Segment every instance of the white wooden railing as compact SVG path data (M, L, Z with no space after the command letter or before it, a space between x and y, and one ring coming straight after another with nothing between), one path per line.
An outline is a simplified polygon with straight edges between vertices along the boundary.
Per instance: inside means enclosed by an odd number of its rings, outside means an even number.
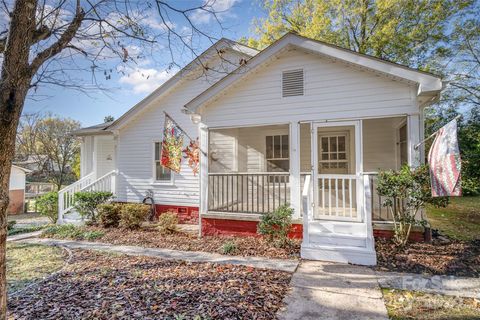
M74 204L74 196L76 192L85 191L107 191L111 192L115 194L115 185L116 171L114 170L95 180L95 173L93 172L89 174L72 184L62 189L58 193L58 219L59 223L61 223L65 214L69 212L73 208Z
M317 201L318 205L314 214L314 218L319 219L328 218L326 219L345 220L359 220L360 216L358 208L357 194L358 192L357 187L363 183L362 179L357 175L345 174L319 174L317 184L318 188Z
M303 229L303 238L305 242L305 243L309 243L309 234L308 229L310 217L309 217L311 202L311 175L305 175L302 191L301 197L302 199L302 207Z

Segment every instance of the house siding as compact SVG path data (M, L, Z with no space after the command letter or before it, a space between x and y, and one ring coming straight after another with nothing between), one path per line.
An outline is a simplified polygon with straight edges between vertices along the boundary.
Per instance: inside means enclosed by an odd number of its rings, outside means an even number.
M162 141L165 115L165 111L194 139L199 136L197 125L192 124L189 116L182 113L181 110L186 103L226 75L226 72L218 72L212 71L206 75L188 75L172 89L155 100L142 112L133 119L124 127L120 129L117 140L117 165L118 169L117 196L120 201L141 202L148 190L153 190L155 202L166 205L174 205L198 207L199 201L199 180L188 166L187 161L182 161L180 174L173 173L173 183L155 183L154 178L154 142ZM243 56L235 52L227 52L224 58L229 61L237 61ZM230 62L226 62L219 69L231 70L235 66ZM211 61L210 65L218 65L222 62L216 61Z
M320 56L297 49L282 53L268 62L261 68L253 71L214 100L208 103L202 108L203 122L210 127L281 123L287 121L319 120L353 118L375 116L386 116L415 113L419 112L415 98L415 86L403 82L395 81L384 76ZM282 71L300 68L304 69L305 85L305 96L282 98L281 85Z

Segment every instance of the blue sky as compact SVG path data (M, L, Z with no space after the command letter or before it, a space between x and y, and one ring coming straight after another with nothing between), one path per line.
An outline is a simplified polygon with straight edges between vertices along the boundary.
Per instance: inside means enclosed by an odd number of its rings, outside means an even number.
M166 72L165 67L161 65L162 56L158 55L155 59L161 63L140 66L137 70L129 72L126 76L113 71L112 79L102 82L109 90L102 92L88 92L88 94L60 87L53 87L45 86L39 87L35 94L31 94L27 100L24 109L23 113L48 112L64 117L68 117L80 121L84 127L103 122L104 116L111 115L117 118L142 99L157 86L169 78L175 72ZM251 35L251 22L253 18L261 17L263 13L259 6L259 0L216 0L216 4L222 7L222 24L227 28L223 32L224 37L236 40L243 36ZM205 18L202 24L205 28L218 28L210 21ZM92 75L87 72L79 76L89 83ZM183 1L182 5L198 4L199 1ZM115 70L118 60L111 67ZM204 50L209 46L206 42ZM150 76L146 79L145 74Z

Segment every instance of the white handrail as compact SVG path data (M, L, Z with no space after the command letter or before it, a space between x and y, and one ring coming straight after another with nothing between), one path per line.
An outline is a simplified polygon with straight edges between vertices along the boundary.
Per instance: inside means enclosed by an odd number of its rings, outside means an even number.
M303 230L303 237L304 240L308 245L309 241L309 234L308 230L309 216L310 207L309 209L310 203L310 193L311 175L306 175L303 187L302 194L302 198Z
M75 200L74 199L75 193L82 191L98 190L99 191L107 191L111 192L115 194L115 187L116 183L115 181L116 171L112 170L98 179L94 179L96 173L93 172L84 177L70 185L62 189L58 193L58 222L62 223L64 215L72 209L74 205Z

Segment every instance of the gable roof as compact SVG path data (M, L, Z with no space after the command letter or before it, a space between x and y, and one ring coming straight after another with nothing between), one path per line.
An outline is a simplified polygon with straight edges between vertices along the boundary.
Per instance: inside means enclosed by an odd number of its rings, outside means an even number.
M115 121L109 121L111 122L107 122L87 127L86 127L76 130L73 131L72 134L78 136L92 135L105 134L111 134L111 132L105 130Z
M225 38L222 38L207 49L195 59L188 64L168 80L150 94L113 122L102 130L113 130L118 129L125 124L137 114L151 103L153 100L167 91L184 78L185 72L189 72L193 70L195 66L200 64L204 58L208 57L209 54L218 52L223 49L230 49L250 57L256 55L259 51L255 49Z
M203 104L217 96L218 94L247 75L253 70L260 66L269 59L281 51L288 47L295 47L326 56L370 70L418 84L418 95L430 95L436 97L443 88L443 84L441 78L435 75L371 56L308 38L290 32L285 35L249 60L246 64L241 66L231 73L226 76L194 98L185 105L185 108L194 111Z
M28 173L32 172L32 170L18 166L19 165L12 164L12 168L15 168L20 170L24 172L24 173Z

